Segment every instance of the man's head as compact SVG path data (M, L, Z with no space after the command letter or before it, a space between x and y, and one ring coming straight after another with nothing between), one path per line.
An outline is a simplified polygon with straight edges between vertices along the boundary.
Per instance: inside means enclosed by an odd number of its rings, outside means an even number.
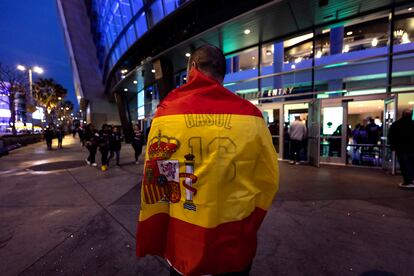
M219 82L219 83L223 83L224 78L226 70L226 63L224 55L220 49L212 45L207 44L200 47L195 50L191 55L188 62L187 69L187 75L189 78L191 69L194 68L200 71L207 76Z
M297 115L296 114L295 119L296 121L300 121L301 119L301 117Z

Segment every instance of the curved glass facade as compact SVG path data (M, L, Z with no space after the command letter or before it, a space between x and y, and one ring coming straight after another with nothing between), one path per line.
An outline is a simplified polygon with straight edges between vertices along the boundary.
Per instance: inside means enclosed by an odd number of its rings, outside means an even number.
M103 71L111 69L130 46L143 35L152 27L162 20L163 18L188 1L184 0L92 0L92 20L95 37L95 43L97 44L100 66Z

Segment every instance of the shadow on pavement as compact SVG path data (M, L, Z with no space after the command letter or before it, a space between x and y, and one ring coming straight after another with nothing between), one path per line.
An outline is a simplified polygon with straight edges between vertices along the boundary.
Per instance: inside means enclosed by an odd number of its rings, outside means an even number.
M80 167L85 165L85 161L76 160L72 160L74 161L64 161L49 163L42 164L30 167L28 169L35 171L51 171L58 170L75 168Z

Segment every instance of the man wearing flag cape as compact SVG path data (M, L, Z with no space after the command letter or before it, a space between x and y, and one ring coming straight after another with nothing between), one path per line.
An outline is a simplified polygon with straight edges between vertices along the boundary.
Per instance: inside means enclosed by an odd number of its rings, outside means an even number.
M156 255L165 258L171 267L171 274L194 275L218 275L228 273L232 275L248 275L256 252L257 242L257 232L278 189L278 173L277 154L272 143L272 139L260 112L254 105L224 88L222 84L226 70L225 58L220 49L210 45L204 45L193 52L188 63L188 83L172 91L159 105L153 120L146 150L144 174L141 190L141 206L138 225L136 250L137 256Z

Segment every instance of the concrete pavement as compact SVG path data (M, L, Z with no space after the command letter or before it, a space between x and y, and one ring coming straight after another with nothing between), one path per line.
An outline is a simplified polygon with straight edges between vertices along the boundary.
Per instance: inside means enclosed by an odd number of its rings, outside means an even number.
M14 151L8 156L0 158L0 275L168 275L168 268L164 261L156 257L136 258L134 237L139 206L139 183L142 176L143 167L134 163L131 147L124 144L121 155L122 168L112 167L106 173L85 165L86 150L70 137L64 139L64 150L45 151L45 144L35 144ZM257 256L253 264L251 275L414 275L414 192L396 189L400 179L386 174L380 170L329 166L318 169L306 166L292 166L281 162L281 185L280 190L260 230Z

